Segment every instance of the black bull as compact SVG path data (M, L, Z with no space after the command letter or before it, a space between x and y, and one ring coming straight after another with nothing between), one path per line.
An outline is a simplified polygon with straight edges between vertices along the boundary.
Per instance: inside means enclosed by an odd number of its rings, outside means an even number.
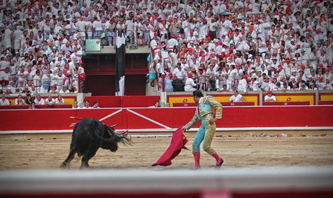
M89 167L88 161L94 156L99 148L108 149L113 152L115 152L119 149L117 143L123 140L128 144L131 144L131 140L130 140L125 137L116 135L113 128L115 125L110 127L101 122L97 120L88 118L85 118L75 125L72 135L72 139L70 147L70 151L68 156L64 162L62 163L61 168L69 167L71 160L74 159L75 154L77 153L79 157L83 156L81 160L81 168Z

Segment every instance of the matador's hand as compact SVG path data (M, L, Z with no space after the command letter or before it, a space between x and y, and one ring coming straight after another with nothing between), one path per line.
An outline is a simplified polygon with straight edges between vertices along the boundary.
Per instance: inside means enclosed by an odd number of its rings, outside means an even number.
M209 123L212 124L216 121L217 121L217 118L213 118L209 120Z

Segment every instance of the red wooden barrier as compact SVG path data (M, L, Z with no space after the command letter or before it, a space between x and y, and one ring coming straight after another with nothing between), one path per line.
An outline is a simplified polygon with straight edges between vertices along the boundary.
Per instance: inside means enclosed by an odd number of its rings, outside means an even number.
M222 102L220 103L224 106L254 106L254 102ZM173 103L173 107L184 107L197 106L197 104L195 103Z
M11 130L60 130L71 129L70 124L75 121L69 117L76 116L76 110L72 109L68 109L58 110L54 109L48 110L50 109L44 109L40 110L36 109L37 110L0 110L0 119L3 123L7 123L0 126L0 130L6 131Z
M333 105L333 101L318 101L318 105Z
M87 117L94 118L102 121L109 125L119 123L118 129L130 129L141 130L147 133L149 129L159 130L160 129L167 130L180 127L186 124L193 118L196 108L194 107L186 108L138 108L122 109L114 108L92 109L64 109L60 111L53 109L21 110L0 110L0 121L5 124L0 125L0 131L17 130L63 130L74 129L68 125L78 120L70 119L70 116ZM245 108L239 107L223 107L223 118L216 122L217 127L231 128L264 127L322 127L333 126L331 118L333 110L333 106L263 106L259 107L249 107ZM193 127L196 128L200 126L200 121Z
M272 106L287 105L310 105L310 102L308 101L293 101L295 102L291 101L292 102L285 101L287 102L263 102L263 105L266 106Z

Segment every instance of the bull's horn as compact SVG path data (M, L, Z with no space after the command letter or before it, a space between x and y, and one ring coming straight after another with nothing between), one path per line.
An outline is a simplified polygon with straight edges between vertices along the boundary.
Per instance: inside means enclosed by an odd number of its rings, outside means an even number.
M113 128L119 124L119 123L116 124L109 127L113 127Z
M128 132L126 131L116 131L115 133L118 135L122 135Z

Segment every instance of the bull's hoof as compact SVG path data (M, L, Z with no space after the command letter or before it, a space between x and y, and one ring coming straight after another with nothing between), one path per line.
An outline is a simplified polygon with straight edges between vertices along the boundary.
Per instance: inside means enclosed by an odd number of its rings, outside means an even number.
M62 163L60 167L62 169L66 169L67 167L66 163Z
M91 167L87 164L81 164L80 169L85 169Z

